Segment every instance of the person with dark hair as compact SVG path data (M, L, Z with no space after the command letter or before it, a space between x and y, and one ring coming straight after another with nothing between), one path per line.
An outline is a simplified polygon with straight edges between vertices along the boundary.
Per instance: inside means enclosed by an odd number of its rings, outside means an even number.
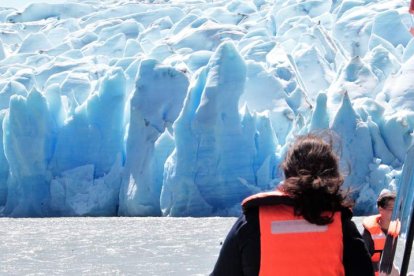
M379 263L381 259L381 256L385 246L386 237L390 223L396 197L396 193L389 190L385 189L381 191L381 192L377 200L377 206L379 214L366 217L363 221L363 225L364 229L362 236L371 255L371 259L374 267L374 271L378 274L379 268Z
M294 144L290 147L282 164L285 178L275 191L260 193L246 198L242 203L243 213L235 223L225 239L217 261L211 275L217 276L248 275L338 275L374 275L369 253L360 234L351 219L352 215L351 204L347 196L341 189L344 180L338 169L338 157L334 154L332 146L316 135L308 135L297 138Z

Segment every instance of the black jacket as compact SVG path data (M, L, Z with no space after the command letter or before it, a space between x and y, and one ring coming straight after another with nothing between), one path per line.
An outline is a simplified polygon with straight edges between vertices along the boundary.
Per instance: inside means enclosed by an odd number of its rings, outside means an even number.
M255 276L259 274L260 264L260 228L258 212L258 206L249 206L238 219L233 226L224 242L214 269L211 275L218 276L234 276L238 275ZM352 213L349 209L342 209L342 216L343 244L343 262L346 276L367 276L374 275L370 255L360 234L354 223L351 221ZM272 199L266 199L268 204Z

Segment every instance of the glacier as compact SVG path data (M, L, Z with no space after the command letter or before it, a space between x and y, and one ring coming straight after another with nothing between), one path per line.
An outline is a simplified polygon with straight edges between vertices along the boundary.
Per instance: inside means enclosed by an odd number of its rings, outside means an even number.
M409 30L414 25L408 1L362 0L314 0L310 1L282 0L206 0L86 1L57 1L34 1L24 6L19 1L12 6L7 1L0 5L0 153L0 216L16 217L88 216L237 216L241 212L240 203L243 198L257 192L274 189L284 177L279 166L289 145L297 136L311 132L333 131L342 171L346 177L344 187L349 188L356 203L354 214L367 215L375 212L376 197L383 188L398 189L405 154L414 140L414 40Z

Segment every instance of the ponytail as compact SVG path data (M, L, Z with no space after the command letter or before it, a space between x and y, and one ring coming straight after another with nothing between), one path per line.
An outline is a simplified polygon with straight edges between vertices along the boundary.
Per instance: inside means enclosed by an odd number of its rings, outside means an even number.
M294 199L294 209L295 215L303 216L306 220L314 224L321 225L330 224L333 220L334 213L344 207L351 207L351 204L347 197L346 193L342 192L341 187L344 181L343 176L339 173L338 164L338 159L332 150L332 146L313 134L297 138L294 145L290 148L282 165L286 179L279 188Z

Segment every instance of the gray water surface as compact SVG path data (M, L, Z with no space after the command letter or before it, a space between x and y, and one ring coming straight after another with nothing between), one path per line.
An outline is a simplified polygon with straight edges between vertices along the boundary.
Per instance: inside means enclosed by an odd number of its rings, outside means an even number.
M66 218L20 219L0 218L0 275L205 275L211 272L220 249L220 244L236 218Z
M208 275L212 270L225 237L236 218L115 218L62 218L22 219L0 218L0 275ZM362 218L357 217L355 221L360 229ZM401 258L402 252L396 253Z

